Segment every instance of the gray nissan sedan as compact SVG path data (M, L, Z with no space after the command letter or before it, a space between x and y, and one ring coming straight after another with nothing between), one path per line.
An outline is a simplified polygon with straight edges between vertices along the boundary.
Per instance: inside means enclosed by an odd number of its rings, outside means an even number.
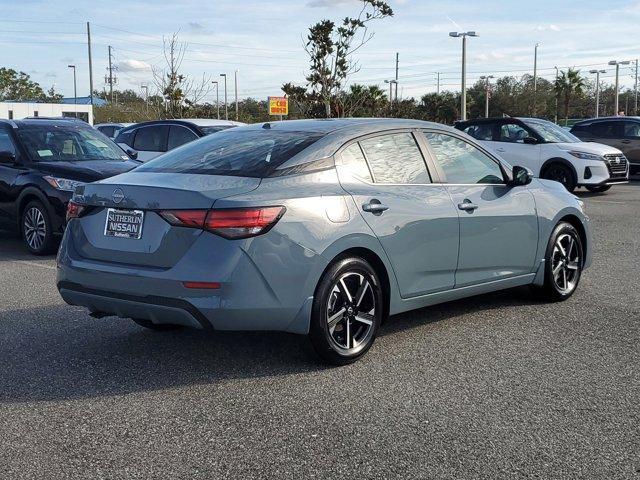
M556 182L532 178L531 172L519 166L511 167L463 132L438 124L406 120L368 119L330 119L275 122L235 128L189 143L127 173L77 188L68 210L68 226L58 256L58 288L66 303L87 307L93 317L120 316L152 330L170 330L179 326L223 330L278 330L307 335L319 356L330 363L343 364L355 361L371 347L382 322L389 316L428 305L527 284L549 301L567 300L577 288L582 270L590 264L592 248L589 221L582 202Z

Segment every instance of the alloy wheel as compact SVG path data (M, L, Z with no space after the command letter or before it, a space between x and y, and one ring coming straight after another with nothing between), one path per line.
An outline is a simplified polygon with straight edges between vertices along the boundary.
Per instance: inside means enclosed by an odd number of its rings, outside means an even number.
M558 236L554 245L551 259L553 280L558 291L564 295L572 292L575 288L579 278L582 259L580 249L577 241L571 234L565 233Z
M326 320L330 340L338 350L348 353L356 352L366 344L373 332L373 326L380 307L377 303L377 298L374 293L371 281L362 274L357 272L346 272L340 276L333 285L328 299Z
M36 207L32 207L25 213L24 220L24 233L25 239L30 248L36 251L39 250L43 247L46 237L47 232L46 229L46 224L44 216L40 209Z

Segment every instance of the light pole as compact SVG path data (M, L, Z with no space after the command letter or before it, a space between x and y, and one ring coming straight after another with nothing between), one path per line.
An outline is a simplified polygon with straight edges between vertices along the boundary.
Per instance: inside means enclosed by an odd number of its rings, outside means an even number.
M537 62L538 50L539 44L536 42L534 50L534 59L533 82L533 115L535 116L537 112L536 106L537 92Z
M461 84L461 120L466 120L466 40L467 36L472 37L478 37L477 33L474 31L469 31L467 32L450 32L449 35L451 37L462 37L462 66L461 71L462 75Z
M490 79L494 78L494 76L490 75L488 76L482 76L481 75L480 80L485 80L485 118L489 118L489 109L490 87Z
M557 125L558 121L558 92L557 88L558 82L559 70L557 66L555 66L555 82L554 86L555 94L555 104L554 121Z
M391 80L384 80L384 84L385 83L389 84L389 100L390 104L392 103L393 99L393 85L396 84L396 92L397 90L397 81L393 79Z
M235 100L235 120L238 121L239 119L238 98L238 71L237 68L234 72L234 80Z
M149 107L148 106L148 86L143 84L140 88L145 90L145 109L148 114Z
M73 69L74 89L74 105L75 115L77 118L77 93L76 72L76 66L74 65L68 65L68 69L69 68Z
M228 113L227 94L227 75L225 74L220 74L221 77L224 77L224 92L225 112L225 119L228 120Z
M595 118L599 118L599 112L600 90L600 83L599 79L600 77L600 73L606 73L606 70L590 70L589 73L594 74L596 74L596 84L595 89L596 99L595 114Z
M615 92L614 115L618 115L619 111L619 65L627 65L631 62L627 61L621 61L611 60L608 64L616 67L615 80Z
M218 96L219 88L219 82L217 81L212 81L213 84L215 84L216 92L216 103L217 117L218 121L220 118L219 99L219 94Z

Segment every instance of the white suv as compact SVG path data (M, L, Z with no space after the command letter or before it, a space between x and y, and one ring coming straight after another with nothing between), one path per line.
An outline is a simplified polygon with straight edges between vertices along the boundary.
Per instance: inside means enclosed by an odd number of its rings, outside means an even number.
M509 163L526 167L533 171L534 176L557 181L563 184L569 192L582 185L594 193L608 190L612 184L628 181L629 169L627 159L620 150L603 144L583 142L568 131L549 121L532 118L503 117L457 122L455 126L483 143L486 147L505 159Z

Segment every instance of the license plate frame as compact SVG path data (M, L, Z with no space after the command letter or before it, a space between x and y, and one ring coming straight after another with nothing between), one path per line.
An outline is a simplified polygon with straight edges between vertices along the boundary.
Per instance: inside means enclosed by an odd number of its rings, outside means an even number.
M135 240L141 239L144 222L145 212L141 210L129 210L113 208L108 208L105 221L104 235L108 237L123 238ZM117 217L114 218L117 214L127 218Z

